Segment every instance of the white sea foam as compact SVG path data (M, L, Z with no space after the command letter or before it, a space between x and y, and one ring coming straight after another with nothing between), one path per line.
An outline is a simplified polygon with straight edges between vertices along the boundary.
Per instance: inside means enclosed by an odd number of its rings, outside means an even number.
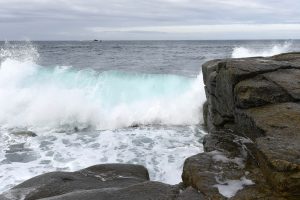
M175 75L145 74L111 71L100 73L91 69L79 70L69 66L46 67L37 65L38 54L33 46L29 45L28 52L25 47L19 52L14 48L1 49L0 63L0 162L0 192L4 191L19 183L32 177L47 172L60 170L67 171L75 171L95 164L108 163L127 163L142 164L149 169L151 179L173 184L179 183L184 159L202 151L202 145L199 141L203 133L196 124L202 122L201 109L205 97L201 75L196 78L189 78ZM23 129L35 131L37 137L18 136L11 133ZM136 128L129 127L133 125L140 125Z
M207 154L211 155L213 160L217 162L229 163L232 162L230 163L235 163L238 167L242 169L242 167L243 169L245 165L244 163L244 159L240 157L228 158L223 152L217 151L212 151Z
M235 47L233 50L232 54L232 58L254 57L262 56L263 57L273 56L274 55L287 52L291 50L292 44L291 42L286 42L283 44L277 44L267 48L258 49L254 49L247 47Z
M254 182L250 180L245 177L243 177L239 180L235 180L217 181L220 183L214 186L218 188L219 193L228 198L235 196L235 194L240 190L244 188L242 187L249 185L253 185L254 183Z
M99 73L92 70L78 70L64 67L48 68L40 66L31 60L21 61L7 58L1 63L0 70L0 126L9 128L16 127L38 128L81 127L81 128L92 127L96 129L112 129L130 126L136 124L157 124L184 125L196 124L201 121L201 107L205 99L203 88L202 78L199 77L194 79L173 75L160 75L140 74L120 72L105 72Z
M73 133L58 133L53 131L40 133L37 137L26 138L12 135L8 132L2 132L0 139L4 143L9 145L5 148L1 150L7 151L0 160L4 161L0 165L0 193L23 181L43 173L53 171L74 171L97 164L106 163L128 163L144 165L149 171L151 180L161 181L166 183L175 184L180 183L183 164L186 158L202 151L202 145L197 141L203 133L200 129L195 126L183 127L149 127L145 127L100 131ZM7 147L13 144L21 144L25 143L24 148L17 149L12 147Z

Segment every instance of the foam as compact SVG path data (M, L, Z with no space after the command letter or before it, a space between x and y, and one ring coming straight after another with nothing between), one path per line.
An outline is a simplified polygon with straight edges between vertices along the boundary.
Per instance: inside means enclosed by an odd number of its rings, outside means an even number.
M200 76L196 78L188 78L174 75L144 74L130 73L111 71L99 73L90 69L88 70L77 70L70 67L59 66L55 68L48 68L38 65L32 61L20 61L7 58L1 63L0 74L0 125L7 128L18 127L24 127L33 129L38 128L46 128L51 129L65 127L76 127L83 128L92 127L95 129L112 129L131 126L137 124L191 125L201 122L201 107L205 100L202 80Z
M11 137L1 138L4 144L14 144L25 143L24 149L18 150L17 155L25 153L22 160L16 161L12 161L6 154L0 167L0 193L23 181L46 172L57 171L74 171L97 164L106 163L128 163L144 165L149 171L151 180L160 181L171 184L178 184L181 180L181 176L184 160L188 157L203 151L202 144L197 141L203 136L203 132L197 126L171 127L151 127L145 126L145 127L110 130L73 133L58 133L53 131L40 133L38 137L20 137L3 133ZM30 156L29 161L24 161L27 156Z
M232 58L254 57L262 56L263 57L267 57L283 53L287 52L291 50L292 44L291 42L286 42L283 44L277 44L272 46L268 48L258 49L254 49L247 47L235 47L233 50L232 54Z
M230 163L234 163L241 168L241 169L245 167L244 160L244 159L240 157L228 158L223 152L217 151L212 151L207 154L211 155L213 160L217 162Z
M240 190L244 188L242 187L249 185L253 185L254 183L254 182L250 180L245 177L243 177L239 180L235 180L217 181L221 184L216 184L215 187L217 187L219 192L219 193L228 198L235 196L235 194Z
M16 47L5 47L0 54L0 138L2 142L0 146L0 192L7 190L19 183L40 174L52 171L74 171L97 164L106 163L126 163L141 164L148 168L152 180L173 184L180 182L183 162L186 158L202 151L202 145L199 141L203 134L198 125L202 122L202 105L205 100L205 95L201 75L195 78L166 74L146 74L115 71L98 72L92 69L77 70L71 66L59 66L53 67L41 66L37 64L38 54L35 48L30 45L18 51ZM20 136L11 133L19 130L29 130L36 133L37 137ZM12 145L21 145L25 146L11 151Z

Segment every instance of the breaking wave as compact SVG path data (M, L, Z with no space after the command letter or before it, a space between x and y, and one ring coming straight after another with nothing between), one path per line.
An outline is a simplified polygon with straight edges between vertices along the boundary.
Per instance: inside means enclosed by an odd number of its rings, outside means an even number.
M271 46L271 47L259 49L255 49L244 47L238 47L234 48L232 54L232 58L254 57L263 56L261 57L266 57L275 55L283 53L285 53L291 50L292 46L292 43L290 42L286 42L283 44L279 44Z
M197 124L201 119L201 106L205 99L205 95L203 89L202 78L189 78L181 76L164 74L145 74L114 71L98 72L92 69L86 69L80 70L67 66L45 67L37 64L38 54L34 46L30 45L25 48L18 49L12 48L3 48L0 52L0 126L10 128L16 127L23 128L78 128L112 129L141 124L153 124L182 125Z

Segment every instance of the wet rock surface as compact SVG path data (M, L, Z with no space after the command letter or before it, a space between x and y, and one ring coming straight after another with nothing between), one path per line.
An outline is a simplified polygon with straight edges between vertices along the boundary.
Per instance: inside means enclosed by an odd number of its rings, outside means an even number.
M79 191L58 196L44 199L42 200L80 200L84 199L95 200L113 200L117 199L124 200L128 200L155 199L170 200L175 199L178 192L177 188L163 183L155 182L148 181L143 183L136 184L123 188L98 189L92 190Z
M14 131L10 133L17 136L23 136L32 137L36 137L37 135L37 134L31 131L24 130L20 130L18 131Z
M76 172L52 172L41 175L28 180L16 186L10 190L0 195L0 200L34 200L38 199L53 200L58 200L62 199L67 200L103 200L163 200L183 200L187 199L192 200L199 200L204 199L203 195L196 190L192 188L187 189L181 185L170 185L158 182L150 181L148 172L146 168L140 165L122 164L105 164L93 166Z
M188 186L192 186L200 191L208 198L217 199L300 199L300 104L299 100L300 88L300 53L288 53L266 58L254 58L219 60L211 61L203 65L203 73L206 91L207 101L204 108L204 116L206 125L209 132L204 141L205 152L189 158L185 161L182 177L184 183Z
M54 172L48 173L35 177L24 182L18 185L0 196L0 199L22 199L25 195L25 200L31 200L45 198L64 194L74 192L80 190L88 190L108 188L114 189L115 188L122 188L147 181L149 181L149 175L147 169L142 166L137 165L117 164L105 164L103 165L98 165L94 166L75 172Z

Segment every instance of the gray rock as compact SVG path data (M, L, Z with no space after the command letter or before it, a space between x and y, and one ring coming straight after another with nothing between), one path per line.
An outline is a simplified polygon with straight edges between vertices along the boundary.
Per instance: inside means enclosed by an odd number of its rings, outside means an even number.
M247 79L238 83L235 87L234 92L234 96L235 106L238 108L246 108L257 107L273 103L287 102L292 101L291 97L287 92L272 81L270 81L261 76L257 76L257 77L251 79Z
M37 135L37 134L31 131L14 131L10 133L17 136L21 136L36 137Z
M42 200L81 200L85 199L90 200L172 200L176 197L178 192L176 187L173 187L169 185L157 182L148 181L143 183L132 185L124 188L106 189L98 189L92 190L78 191L66 194L59 196L48 198Z
M204 153L190 157L185 162L183 174L183 180L186 185L191 185L213 199L222 198L214 195L218 195L210 186L216 183L212 176L222 173L224 177L240 177L239 172L247 172L249 178L255 182L255 186L248 186L238 192L232 199L300 199L300 103L300 52L295 52L264 58L260 57L236 59L228 59L211 61L203 65L202 69L207 99L204 116L207 129L210 133L204 138ZM210 153L215 150L223 152L228 158L239 157L239 153L244 151L247 155L244 169L232 171L235 166L225 165L214 160ZM243 138L248 141L243 145L236 144L237 138ZM222 168L222 172L217 171Z
M181 192L176 199L177 200L205 200L207 199L202 193L191 187L188 187L188 188Z
M147 169L142 166L137 165L123 164L106 164L102 165L98 165L94 166L75 172L54 172L48 173L35 177L24 182L18 185L0 196L0 199L8 196L12 197L9 199L18 199L24 196L24 200L31 200L38 199L60 195L80 190L87 190L109 188L122 188L139 183L141 183L149 180L149 175Z
M285 91L292 97L293 97L294 101L300 100L300 70L298 69L285 69L283 70L278 70L274 72L269 73L265 73L264 76L265 77L269 80L273 82L279 86Z
M220 195L216 186L219 183L218 180L239 180L246 175L244 169L248 158L248 154L244 148L246 148L244 145L245 141L250 142L246 139L239 136L234 135L229 132L214 132L206 136L203 143L204 145L205 152L188 158L185 162L184 165L182 177L184 183L188 186L192 186L203 193L207 197L213 199L226 199L221 194Z
M296 103L283 103L281 104L269 105L267 106L240 111L238 113L239 126L243 128L244 135L245 134L253 137L253 132L257 132L259 130L263 135L263 137L259 137L255 139L256 147L252 150L264 174L271 184L280 191L289 192L293 194L297 192L300 197L300 147L299 143L300 139L300 104Z

